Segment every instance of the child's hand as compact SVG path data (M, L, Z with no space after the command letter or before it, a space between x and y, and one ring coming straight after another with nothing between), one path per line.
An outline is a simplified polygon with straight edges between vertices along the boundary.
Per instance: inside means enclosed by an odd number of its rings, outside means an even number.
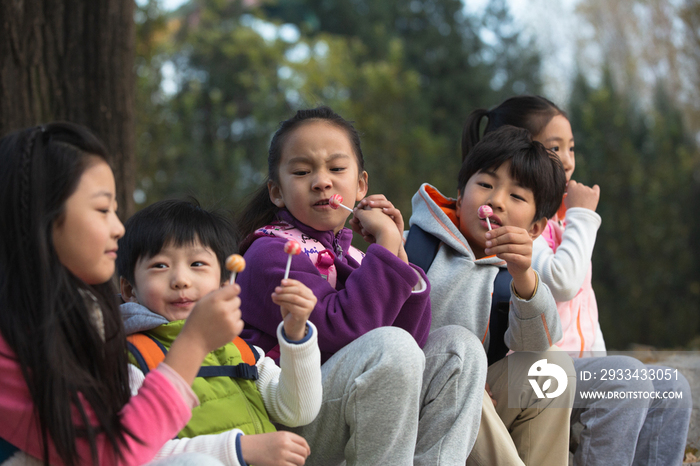
M292 341L299 341L305 336L306 330L306 323L317 302L317 298L309 288L301 282L293 279L283 279L280 286L276 287L272 295L272 301L280 307L284 323L284 331L287 338Z
M379 208L394 221L401 235L403 235L404 223L401 212L396 208L395 208L391 202L387 200L385 196L381 194L375 194L367 197L363 199L355 206L355 210L364 210L374 208ZM370 243L376 242L375 241L374 237L363 232L361 226L360 221L354 216L349 222L352 229L357 233L362 235L364 239Z
M355 211L354 218L356 219L359 230L355 230L362 234L365 239L371 238L375 242L384 247L394 254L399 256L403 245L403 235L397 228L394 219L387 215L380 209L373 208L369 210L364 209Z
M310 452L308 444L304 438L291 432L280 431L276 432L241 436L240 440L242 456L245 462L257 466L299 466L303 465Z
M513 278L513 284L518 295L528 300L535 293L536 278L535 271L531 268L533 241L529 233L524 229L512 226L504 226L485 232L486 244L485 255L495 255L506 262L508 270Z
M241 320L240 301L240 287L236 284L225 286L208 294L199 300L188 317L180 334L173 343L166 357L164 362L181 375L185 381L191 384L199 370L201 364L208 353L232 341L243 329L245 323Z
M567 194L564 200L564 203L567 209L575 207L580 207L595 211L599 200L600 193L600 189L598 185L594 185L592 188L572 180L570 180L567 187Z
M241 320L240 301L239 294L241 289L237 284L225 286L209 293L199 300L188 317L180 335L189 335L200 338L208 353L232 341L243 329L245 323Z

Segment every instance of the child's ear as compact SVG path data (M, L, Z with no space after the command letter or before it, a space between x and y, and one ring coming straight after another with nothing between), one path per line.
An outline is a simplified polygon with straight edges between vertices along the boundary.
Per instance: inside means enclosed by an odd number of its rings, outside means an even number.
M270 199L273 204L279 208L285 207L283 196L281 190L279 186L271 180L269 180L267 185Z
M547 224L547 218L543 217L533 223L528 231L533 241L542 234Z
M356 199L356 203L363 199L366 195L368 191L368 173L364 170L360 175L358 182L358 187Z
M133 287L124 277L120 277L120 290L122 298L126 302L133 302L137 303L138 300L135 294L135 291Z
M460 215L460 211L462 200L462 195L461 191L458 190L458 194L456 202L454 214L458 219Z

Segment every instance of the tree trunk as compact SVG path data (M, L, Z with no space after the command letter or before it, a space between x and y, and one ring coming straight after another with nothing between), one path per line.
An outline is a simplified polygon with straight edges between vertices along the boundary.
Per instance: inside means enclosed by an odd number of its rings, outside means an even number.
M111 155L117 187L117 198L122 218L128 217L133 211L135 129L134 124L135 87L134 66L134 0L0 0L0 130L0 134L25 127L58 120L64 120L85 125L91 129L104 141Z

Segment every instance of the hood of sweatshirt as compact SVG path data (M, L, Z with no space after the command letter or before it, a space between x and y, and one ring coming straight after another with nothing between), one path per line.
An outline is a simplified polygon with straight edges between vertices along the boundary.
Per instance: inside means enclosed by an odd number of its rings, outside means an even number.
M127 335L147 331L169 322L166 318L149 310L144 306L140 304L132 302L128 302L120 305L120 310Z
M459 255L463 256L478 264L489 265L496 265L500 267L506 267L506 262L494 256L488 256L477 260L471 247L457 225L457 218L455 214L456 206L456 199L450 198L443 195L434 187L425 182L413 197L412 202L413 213L409 221L410 226L415 224L426 232L431 234L451 248Z
M350 248L353 237L352 230L343 227L336 235L332 230L324 231L316 230L299 221L286 209L281 209L277 214L275 221L277 222L282 221L287 223L300 230L303 234L313 238L322 243L324 247L331 250L338 258L342 259L345 253ZM248 236L241 244L240 249L242 255L257 238L265 235L257 232Z

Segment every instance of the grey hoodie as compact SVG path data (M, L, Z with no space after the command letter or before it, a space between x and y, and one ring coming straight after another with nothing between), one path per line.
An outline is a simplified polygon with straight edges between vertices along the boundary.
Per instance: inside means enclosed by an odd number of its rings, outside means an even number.
M132 302L128 302L120 305L120 309L125 328L126 334L129 335L141 332L145 332L170 322L164 317L151 311L140 304Z
M470 245L446 212L454 212L456 200L444 197L436 188L424 183L412 199L413 213L408 224L417 226L440 239L440 247L427 275L431 285L432 320L431 331L446 325L455 324L466 327L477 336L488 350L490 336L488 330L494 281L500 267L505 267L506 263L495 256L476 259ZM511 297L509 317L509 327L505 335L505 343L512 351L544 351L561 338L562 332L556 304L548 287L540 279L536 293L528 300L522 300L515 295L511 284Z

